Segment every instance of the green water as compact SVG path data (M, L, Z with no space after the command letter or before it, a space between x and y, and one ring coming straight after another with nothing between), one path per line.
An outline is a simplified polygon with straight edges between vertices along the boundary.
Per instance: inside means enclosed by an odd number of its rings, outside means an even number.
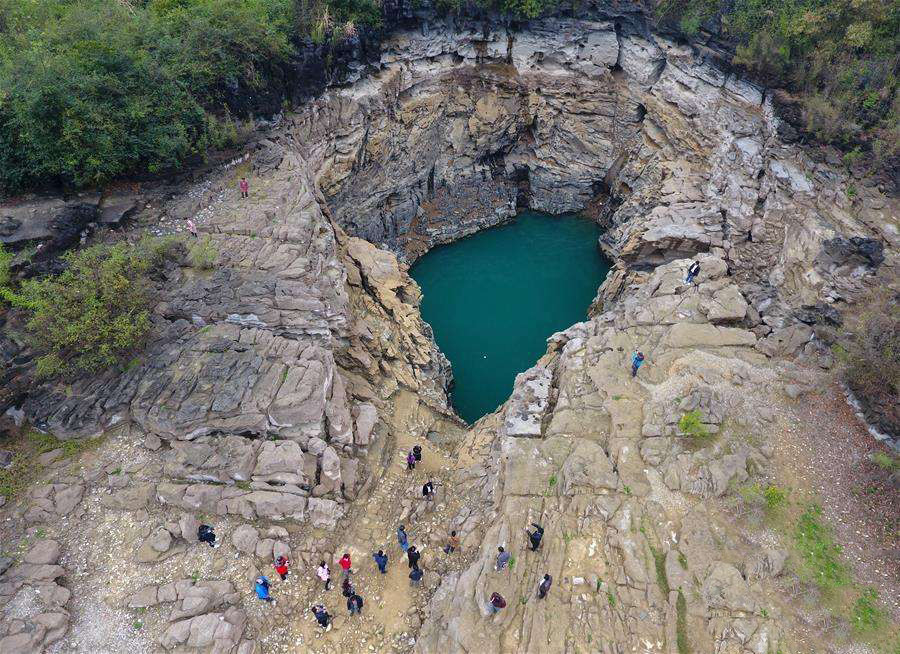
M433 327L437 344L452 363L455 382L452 400L459 415L471 423L493 410L508 398L516 375L532 366L546 350L546 339L554 333L586 319L586 311L610 267L597 248L599 227L590 220L573 215L557 216L525 211L511 224L483 231L448 245L434 248L415 263L410 272L425 293L420 310L424 318Z

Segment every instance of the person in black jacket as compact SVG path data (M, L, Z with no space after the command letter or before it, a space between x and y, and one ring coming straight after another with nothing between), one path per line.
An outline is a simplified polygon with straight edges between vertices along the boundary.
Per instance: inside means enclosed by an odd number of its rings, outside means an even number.
M351 615L361 612L363 605L363 599L358 594L354 593L347 599L347 608Z
M552 578L549 574L545 574L541 583L538 588L538 599L544 599L552 584Z
M527 526L525 529L530 541L531 549L533 551L537 551L541 544L544 531L543 527L536 523L530 523L536 530L533 532L529 532Z
M422 486L422 494L426 501L430 501L434 499L435 490L433 482L429 480Z
M700 265L698 261L693 261L689 267L685 281L686 284L691 284L696 277L700 271Z
M315 604L311 609L319 625L326 630L330 630L331 624L331 618L324 606L320 604Z
M413 568L418 566L418 562L420 558L420 553L415 546L411 546L407 552L409 564L409 568Z
M420 585L423 577L423 573L419 567L415 565L409 574L410 584L412 587L416 587Z
M198 541L207 543L212 548L219 547L216 543L216 536L211 526L203 524L198 527Z

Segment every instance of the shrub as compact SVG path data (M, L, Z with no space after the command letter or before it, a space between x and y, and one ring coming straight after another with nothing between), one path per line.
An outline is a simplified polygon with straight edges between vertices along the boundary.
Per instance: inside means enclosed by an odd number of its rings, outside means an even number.
M676 604L676 645L678 654L690 654L691 650L689 644L687 633L687 609L686 600L680 588L677 593Z
M17 297L11 285L12 281L11 265L14 257L12 253L5 250L4 245L0 242L0 307L4 304L16 304Z
M27 280L22 285L22 294L32 314L27 326L35 345L46 353L38 359L37 372L40 377L100 371L122 361L145 341L151 326L149 312L153 295L149 275L152 269L151 258L139 249L125 244L111 246L99 245L63 255L68 268L59 275L36 280Z
M882 431L889 433L900 433L900 307L893 296L877 295L867 302L868 310L850 325L844 336L843 379L861 405L867 419Z
M696 409L683 414L678 423L678 427L681 433L699 439L709 436L709 432L702 420L702 416L699 410Z
M192 244L189 249L189 259L192 267L203 270L211 270L217 264L219 254L217 249L210 236L207 235Z

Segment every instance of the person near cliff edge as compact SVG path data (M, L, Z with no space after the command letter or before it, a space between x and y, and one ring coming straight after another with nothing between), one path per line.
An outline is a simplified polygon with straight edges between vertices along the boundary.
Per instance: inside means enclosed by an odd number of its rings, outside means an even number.
M632 377L635 377L640 367L644 362L645 358L642 352L638 351L633 354L632 359L632 369L631 371Z
M529 539L532 551L537 551L541 544L544 531L543 527L536 523L531 523L531 526L535 528L535 532L529 532L527 526L525 529Z
M687 275L685 280L685 284L691 284L696 277L700 271L700 265L698 261L694 260L688 268Z
M197 229L195 224L192 220L188 219L186 222L188 230L192 237L198 238L198 234Z
M408 551L409 547L408 540L408 536L404 526L400 525L397 530L397 539L399 544L401 548L404 553Z
M242 177L239 183L239 187L241 194L241 198L247 198L249 193L249 183L246 178Z
M538 588L538 598L543 599L545 598L552 584L552 577L548 574L543 575L543 579Z
M373 558L381 574L386 574L386 569L388 562L388 557L382 550L378 550L378 552L373 554Z

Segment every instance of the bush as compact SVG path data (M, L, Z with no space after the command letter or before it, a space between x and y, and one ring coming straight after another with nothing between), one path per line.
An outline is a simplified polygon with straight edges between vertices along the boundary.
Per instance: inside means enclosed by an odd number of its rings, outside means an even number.
M202 270L211 270L217 264L219 254L217 249L210 236L207 235L193 243L189 249L189 259L192 267Z
M878 592L873 588L867 588L862 591L860 596L853 605L852 614L852 624L854 631L861 634L879 629L885 623L886 617L884 612L878 604Z
M683 414L678 423L678 427L681 433L699 439L704 438L710 435L708 430L702 420L702 416L699 410L696 409Z
M46 353L38 359L37 374L42 377L100 371L124 360L126 356L142 345L149 333L151 325L149 313L153 298L153 289L149 276L153 267L152 258L146 251L126 244L112 246L98 245L63 255L68 268L60 275L22 282L22 293L25 305L33 314L26 325L36 347Z
M231 115L250 115L259 105L280 107L294 51L292 41L306 37L308 26L296 17L295 4L314 18L330 11L345 22L380 20L380 7L371 0L147 0L124 2L106 0L0 0L0 189L12 191L50 182L77 187L99 184L125 174L156 172L177 167L211 147L229 146L237 136Z
M900 434L900 307L893 296L881 295L870 298L867 304L868 310L849 326L849 333L845 334L843 348L843 379L861 405L867 419L882 431L891 434Z

